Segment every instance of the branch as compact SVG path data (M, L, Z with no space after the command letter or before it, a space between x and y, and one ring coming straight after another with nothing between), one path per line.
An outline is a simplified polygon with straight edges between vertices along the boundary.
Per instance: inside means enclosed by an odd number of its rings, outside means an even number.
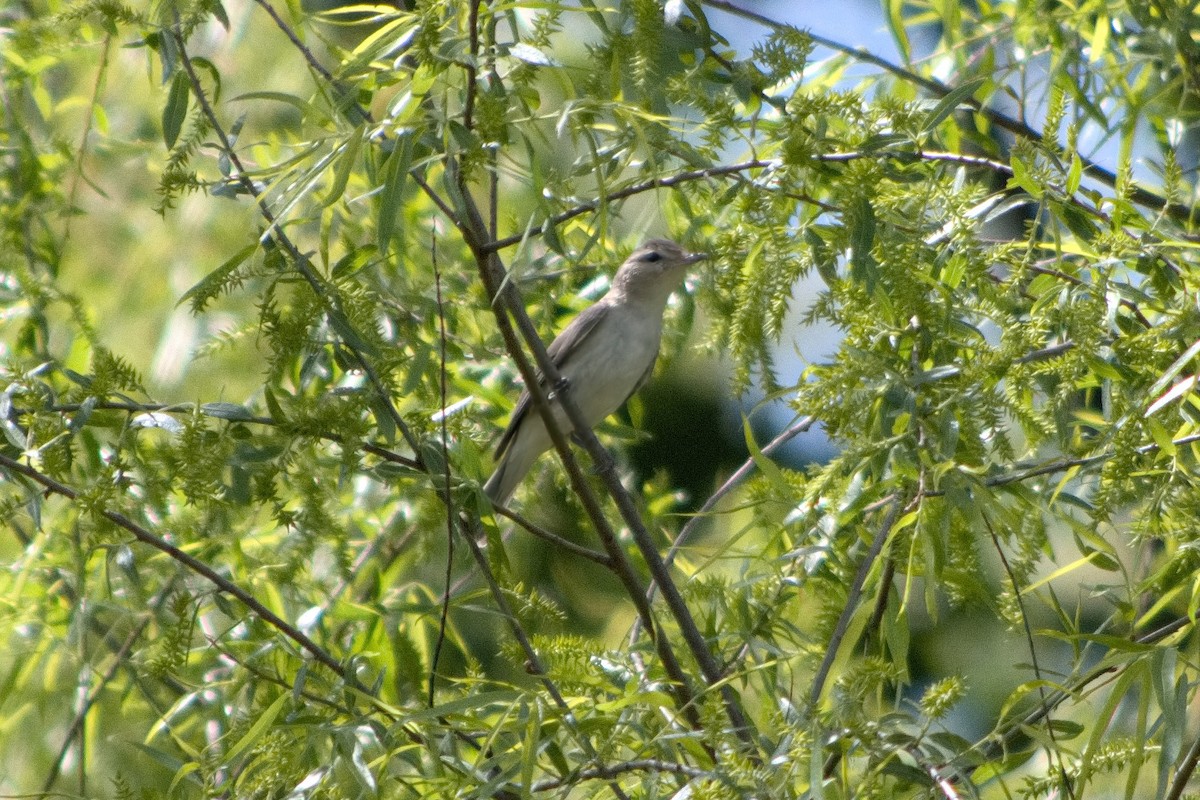
M454 544L455 537L453 496L450 490L451 480L447 417L447 380L445 311L442 292L441 270L437 256L436 237L431 242L431 259L434 271L438 326L439 382L439 415L440 429L439 441L443 470L443 494L446 507L446 543L447 549L444 576L444 595L439 619L438 632L431 660L428 682L428 706L433 708L435 700L436 677L448 625L453 574Z
M980 762L968 769L972 773L981 766L1003 755L1014 738L1025 735L1025 729L1041 723L1047 715L1068 699L1080 697L1086 687L1119 670L1116 665L1098 667L1078 679L1074 684L1055 691L1045 703L1039 704L1026 715L1009 723L1006 730L998 734L994 732L972 748L982 755ZM1194 621L1186 617L1181 617L1148 634L1130 639L1134 644L1143 645L1154 644L1177 633L1186 627L1194 627ZM965 758L969 755L962 752L961 757Z
M668 566L672 564L679 551L690 537L704 515L710 513L721 499L730 492L757 468L757 462L752 458L748 458L706 501L691 517L679 532L663 560ZM763 455L769 457L798 435L807 431L817 422L816 417L810 415L803 418L780 433L760 450ZM657 585L652 582L649 590L651 599Z
M664 558L664 563L668 568L672 565L679 552L694 532L700 521L715 508L718 502L756 469L758 463L752 458L748 458L706 501L686 522L673 542ZM809 415L780 433L770 442L761 449L762 454L768 457L796 436L808 430L817 421L814 416ZM640 632L639 620L634 620L629 639L631 646L636 640ZM658 589L657 581L652 580L647 590L647 599L652 601Z
M912 83L941 99L953 92L953 87L934 79L924 77L908 69L861 48L855 48L806 30L805 35L814 43L843 54L861 62L874 65L898 78ZM1041 142L1045 141L1044 135L1026 124L981 104L972 98L964 98L962 104L985 117L993 124L1011 133ZM1185 223L1189 221L1189 208L1172 204L1165 198L1139 186L1132 186L1130 198L1133 202L1153 209L1171 217L1176 222ZM791 27L767 16L741 7L728 0L702 0L703 4L755 22L773 30L791 29ZM1080 155L1083 165L1090 175L1111 188L1115 188L1118 182L1117 176L1109 170Z
M612 561L611 568L618 577L651 635L680 707L694 728L703 728L685 675L666 636L661 635L653 628L653 618L639 578L574 459L568 442L553 417L539 377L526 357L498 300L504 303L533 354L546 386L567 387L528 316L518 290L508 278L480 210L474 200L466 176L450 156L445 171L465 218L455 220L473 254L507 348L516 363L571 482ZM654 579L661 584L668 607L709 686L719 686L727 713L739 737L750 747L755 746L749 723L681 595L674 584L630 496L619 481L612 458L597 439L567 388L555 395L572 428L574 438L584 447L609 491ZM468 64L465 109L472 110L477 89L473 62ZM471 42L479 41L472 25ZM470 126L471 118L464 115L464 124Z
M579 770L565 778L546 780L534 784L529 788L533 792L542 792L567 787L576 788L578 781L601 778L608 779L630 772L665 772L683 775L693 778L702 778L710 775L709 771L696 768L680 763L655 759L640 759L617 764L601 765Z
M701 724L692 703L693 696L686 677L665 637L658 635L649 604L644 599L644 590L635 571L629 562L572 452L568 441L550 410L538 369L545 378L545 385L563 384L562 377L548 355L545 347L524 308L524 303L495 251L486 251L483 246L488 240L485 225L464 178L459 170L450 164L447 172L453 172L467 220L455 219L473 253L501 334L508 350L525 382L536 410L540 413L569 479L609 556L614 574L620 579L658 650L679 704L696 728ZM595 448L586 447L602 474L611 471L611 456L600 446L582 418L568 390L556 395L581 440L588 444L583 434L587 434ZM529 361L500 300L506 306L537 362L536 369Z
M494 505L493 510L498 514L510 520L534 536L550 543L556 547L567 551L612 570L613 566L611 557L605 554L576 543L558 534L539 526L527 518L505 506Z
M1020 584L1004 551L999 538L987 514L981 511L981 517L1010 584L1020 615L1034 677L1039 683L1037 690L1046 721L1046 733L1050 743L1046 750L1046 758L1057 767L1062 787L1069 799L1073 800L1075 794L1062 759L1062 750L1050 719L1049 696L1045 685L1046 679L1043 675L1038 659L1033 630L1025 607Z
M985 157L940 151L917 150L913 151L887 150L875 152L851 151L813 155L815 161L834 163L845 163L866 158L877 158L881 156L909 161L927 161L952 163L964 166L985 167L1008 177L1013 176L1013 170L1009 164Z
M301 54L311 69L332 86L335 81L334 75L324 67L311 51L300 39L292 27L287 24L267 0L253 0L265 11L275 24Z
M104 509L94 512L131 534L135 539L158 550L195 573L203 577L223 592L235 598L256 615L290 639L357 690L372 697L370 690L358 682L355 676L346 672L345 667L323 648L294 626L274 613L248 592L218 573L205 563L146 529L121 513ZM79 500L79 492L30 467L0 453L0 466L34 481L46 490L75 502Z
M235 179L246 193L252 197L267 226L261 238L269 238L287 254L292 265L308 284L324 307L327 314L346 330L353 331L353 327L339 307L337 295L327 292L309 258L301 251L284 231L257 185L251 180L209 101L193 65L184 40L177 29L170 33L176 40L182 65L192 86L192 92L205 117L217 136L220 148L232 165ZM363 371L386 412L413 452L416 460L420 463L420 445L391 400L389 393L367 358L353 344L342 342Z
M1186 755L1176 768L1170 789L1164 796L1165 800L1180 800L1197 765L1200 760L1200 735L1193 742Z
M549 676L529 637L514 613L502 588L496 579L487 557L479 546L478 526L461 514L459 520L459 532L469 550L498 610L508 624L509 628L526 658L525 670L539 680L553 701L563 711L565 724L588 757L596 759L597 755L590 741L579 728L574 713L555 683ZM619 800L630 800L615 782L610 787ZM500 791L499 796L506 798L514 797L509 793ZM497 775L490 775L493 781Z
M234 417L219 413L207 408L209 404L179 403L172 404L160 403L137 403L129 401L114 401L102 400L91 406L92 410L105 410L138 413L191 414L198 410L202 415L219 420L283 428L292 424L285 420L281 422L272 417L248 414ZM363 450L386 461L420 471L423 467L417 460L403 456L387 448L367 442L357 444ZM44 410L55 413L75 413L83 408L83 403L67 403L46 406ZM334 433L317 433L308 435L337 444L346 443L341 435ZM28 413L28 409L18 409L14 407L14 413Z
M826 649L825 655L812 683L809 699L811 706L816 709L824 689L824 685L855 613L871 568L882 551L884 543L888 540L901 508L900 498L896 497L891 500L891 506L875 535L869 550L862 560L842 611Z
M741 163L684 172L666 178L654 178L608 193L605 197L585 203L551 217L541 224L532 226L521 234L514 235L488 242L480 247L481 253L488 254L519 244L527 239L573 218L597 209L603 204L627 198L651 190L676 186L687 182L759 169L764 169L776 165L773 161L755 159Z
M42 787L42 794L49 794L60 773L71 745L81 733L88 714L96 702L122 666L126 664L125 659L153 619L153 613L147 613L127 635L119 647L112 655L112 661L108 668L87 693L70 724L63 742ZM157 597L150 604L151 611L158 611L175 590L175 579L173 578L159 592Z

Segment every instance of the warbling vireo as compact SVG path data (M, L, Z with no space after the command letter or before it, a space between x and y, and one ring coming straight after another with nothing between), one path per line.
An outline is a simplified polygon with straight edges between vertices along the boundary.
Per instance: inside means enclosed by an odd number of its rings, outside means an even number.
M594 426L617 410L650 376L659 352L664 311L669 296L681 283L688 266L707 257L703 254L692 254L671 240L655 239L646 242L621 265L604 297L578 315L552 342L547 353L567 383L569 394L589 426ZM539 456L553 445L550 435L527 390L520 396L496 452L499 463L483 489L494 503L505 503ZM549 397L557 425L568 436L574 429L551 392Z

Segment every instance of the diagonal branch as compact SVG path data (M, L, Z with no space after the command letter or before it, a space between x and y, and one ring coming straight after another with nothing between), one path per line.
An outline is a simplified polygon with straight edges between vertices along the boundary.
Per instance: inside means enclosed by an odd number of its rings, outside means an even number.
M668 177L657 177L608 193L604 197L581 204L551 217L541 224L532 226L524 232L488 242L480 247L481 253L488 254L519 244L532 236L536 236L555 226L581 215L598 209L602 205L656 189L673 187L688 182L772 167L776 162L754 159L734 164L682 172Z
M502 300L532 353L547 386L566 386L527 314L516 286L510 281L494 247L489 246L488 227L472 195L466 175L452 158L447 164L447 179L454 189L453 196L465 218L456 220L476 261L507 347L520 370L537 411L541 414L554 445L612 563L612 567L645 624L652 627L653 619L643 585L573 457L568 441L556 423L537 375L528 361L504 310L495 300ZM627 491L621 484L610 455L600 443L578 409L569 389L555 394L572 427L573 435L588 453L616 503L638 549L662 591L672 615L709 686L719 688L729 718L738 735L749 747L754 745L751 725L682 597ZM691 689L666 636L648 626L664 669L674 684L673 689L681 708L695 727L700 728L700 719L691 699ZM475 62L471 61L465 66L467 95L464 109L471 111L477 89ZM464 112L464 125L471 126L471 117ZM473 44L478 42L473 23L471 34Z
M937 97L944 98L953 91L952 87L940 81L922 76L912 70L894 63L862 48L858 48L806 31L805 35L814 43L848 56L860 62L873 65L898 78L916 85ZM969 97L962 101L963 105L982 115L994 125L1011 133L1040 142L1045 140L1043 133L994 109L988 107ZM1190 207L1170 203L1167 199L1140 186L1131 186L1130 199L1134 202L1165 214L1180 223L1190 222ZM715 8L775 30L782 30L792 27L760 13L742 7L729 0L701 0L705 6ZM1087 173L1112 189L1119 183L1117 174L1080 155L1083 165Z
M207 580L223 592L235 598L260 618L286 636L357 690L370 695L370 690L360 684L355 676L347 672L344 665L295 626L278 616L251 594L217 572L207 564L135 522L124 514L101 508L95 512L143 543L161 552ZM64 497L75 502L79 502L79 492L33 468L0 453L0 466L31 480L50 492Z
M235 179L245 192L253 198L261 216L267 224L263 238L269 238L287 254L292 265L310 287L329 315L342 329L351 330L348 320L340 308L337 296L327 290L308 256L304 254L285 232L260 189L248 175L238 155L207 97L186 47L185 40L178 30L172 30L169 34L175 38L181 63L192 86L192 92L206 119L217 136L221 151L229 160L234 170ZM420 444L392 402L388 391L370 361L355 347L348 344L347 349L362 370L391 421L401 433L416 458L420 462Z
M894 497L891 501L890 507L876 533L869 550L862 560L842 611L826 649L825 655L812 683L809 699L811 706L815 709L821 698L826 680L856 612L869 574L890 535L901 510L900 497Z

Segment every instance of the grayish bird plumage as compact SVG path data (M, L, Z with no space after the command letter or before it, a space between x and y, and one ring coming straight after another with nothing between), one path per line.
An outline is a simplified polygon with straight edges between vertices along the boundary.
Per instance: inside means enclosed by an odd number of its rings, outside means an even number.
M642 244L619 268L606 295L577 316L554 340L547 350L550 358L566 380L570 395L590 427L594 426L617 410L651 375L660 347L663 316L668 298L681 283L688 267L707 256L690 253L673 241L657 238ZM505 503L539 456L553 445L548 431L527 390L522 392L497 448L498 466L483 488L494 503ZM567 435L574 431L561 406L550 397L551 405L558 427Z

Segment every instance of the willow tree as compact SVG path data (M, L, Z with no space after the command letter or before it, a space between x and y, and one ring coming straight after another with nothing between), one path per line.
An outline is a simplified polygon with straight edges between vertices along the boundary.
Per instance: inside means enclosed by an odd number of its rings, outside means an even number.
M1188 7L1157 3L885 3L899 57L889 60L720 1L424 2L325 7L203 0L142 5L37 0L2 11L2 381L3 625L0 789L94 795L484 797L985 797L1182 796L1200 752L1188 715L1198 675L1191 636L1196 608L1198 286L1194 219L1198 17ZM671 236L711 255L669 311L666 359L687 365L706 352L729 366L731 396L756 388L796 413L791 425L766 437L746 419L747 462L685 499L666 474L631 471L626 455L644 416L642 404L541 460L509 509L492 509L481 493L494 440L519 389L550 369L542 343L599 293L618 260L646 236ZM811 321L838 329L837 351L794 375L776 367ZM807 468L771 457L786 440L817 425L836 446L836 456ZM737 52L715 25L713 13L754 30L755 46Z

